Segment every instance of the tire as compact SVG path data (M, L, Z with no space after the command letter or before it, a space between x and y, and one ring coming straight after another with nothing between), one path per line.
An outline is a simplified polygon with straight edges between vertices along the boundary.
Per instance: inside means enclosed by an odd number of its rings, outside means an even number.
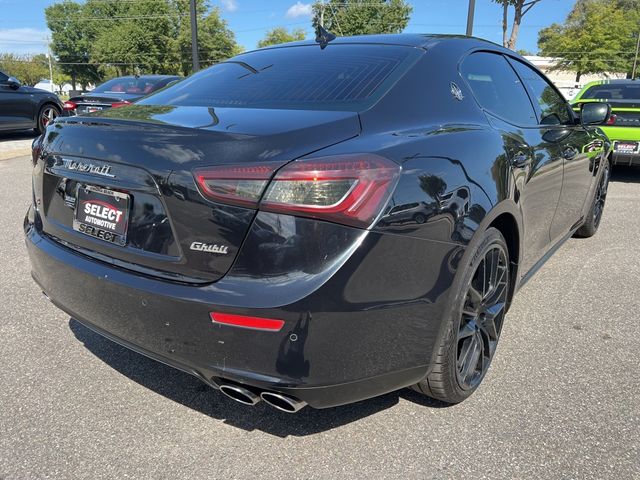
M459 403L469 397L478 387L486 374L496 350L506 311L511 279L510 275L508 250L505 240L500 231L490 227L483 235L463 272L459 290L455 296L451 317L448 321L442 343L438 346L436 359L430 374L411 388L432 398L451 404Z
M52 104L44 104L41 108L38 114L36 127L35 128L36 133L41 134L45 131L47 126L52 122L59 116L61 112L59 108Z
M413 219L415 223L422 224L424 224L426 221L426 217L424 214L418 213L419 214L415 214Z
M575 232L574 237L587 238L592 236L597 232L602 216L604 210L610 177L610 164L608 160L606 160L603 165L603 170L601 174L600 179L593 198L591 206L584 224Z

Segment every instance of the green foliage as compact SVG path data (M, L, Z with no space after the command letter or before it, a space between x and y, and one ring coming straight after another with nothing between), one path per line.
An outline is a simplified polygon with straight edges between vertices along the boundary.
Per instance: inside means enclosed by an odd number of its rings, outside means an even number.
M578 0L563 25L553 24L539 32L538 46L542 55L560 58L559 62L554 68L558 70L573 70L577 72L576 82L582 74L599 74L607 72L631 72L636 42L640 24L640 9L637 1L623 0Z
M26 85L34 85L45 78L49 78L49 61L46 55L42 53L35 55L15 55L11 53L0 53L0 70L9 75L16 78ZM53 81L56 85L56 79L60 79L61 73L55 64L53 67Z
M91 39L83 28L84 23L81 18L83 9L82 5L71 1L65 0L64 2L51 5L45 9L45 16L48 26L52 33L51 48L61 65L60 69L71 77L74 90L76 81L87 83L97 80L99 76L97 66L88 64Z
M60 63L64 73L83 84L100 81L104 78L117 75L154 73L187 75L191 73L191 33L189 11L189 0L87 0L83 3L71 0L65 0L47 7L45 11L48 26L52 32L52 50ZM211 8L208 0L197 0L198 38L201 65L206 66L240 53L234 36L221 16L218 8Z
M411 5L403 0L330 0L326 2L316 2L313 6L314 13L312 23L315 30L323 17L324 28L337 35L344 36L367 34L401 33L407 25L413 9Z
M264 38L258 42L258 47L261 48L273 45L303 40L307 37L304 29L296 29L289 32L285 27L277 27L267 32Z
M216 6L207 14L199 11L198 32L199 51L201 67L205 67L224 60L241 53L241 48L237 45L234 34L228 27L226 21L221 18L220 11ZM180 26L177 36L177 53L182 74L187 75L191 73L191 32L189 24L189 17L185 17ZM178 0L187 4L189 0ZM205 2L201 1L201 5L205 6ZM189 11L187 7L181 11Z
M33 86L41 80L49 77L48 60L44 54L32 56L21 56L4 53L0 55L0 70L9 75L15 77L20 80L23 84Z
M0 70L19 79L23 84L32 86L44 79L49 79L50 75L49 66L49 60L45 54L32 55L16 55L15 54L0 54ZM53 83L58 86L62 85L70 81L70 77L62 71L59 65L52 61Z

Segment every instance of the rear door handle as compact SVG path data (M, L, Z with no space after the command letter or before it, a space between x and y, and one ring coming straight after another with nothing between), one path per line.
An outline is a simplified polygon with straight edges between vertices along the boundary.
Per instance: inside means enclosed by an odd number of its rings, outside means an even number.
M512 160L512 164L516 167L520 168L525 166L530 162L531 158L531 156L521 151L519 151L513 156Z
M577 149L571 146L564 148L562 155L564 159L569 160L573 159L576 155L577 155L578 151Z

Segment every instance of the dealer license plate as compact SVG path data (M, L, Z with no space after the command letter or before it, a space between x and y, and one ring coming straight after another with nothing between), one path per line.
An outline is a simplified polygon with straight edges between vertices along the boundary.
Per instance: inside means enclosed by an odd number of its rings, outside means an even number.
M616 142L614 148L615 151L622 153L636 153L638 150L638 142Z
M75 214L73 224L73 229L79 232L107 242L123 246L126 244L130 198L127 194L95 186L85 185L79 185L77 189Z

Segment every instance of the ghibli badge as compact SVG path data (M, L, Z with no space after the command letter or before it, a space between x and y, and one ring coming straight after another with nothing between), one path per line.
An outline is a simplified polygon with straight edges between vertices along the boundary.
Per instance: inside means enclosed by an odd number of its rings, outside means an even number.
M218 246L217 244L208 244L201 242L192 242L190 246L190 250L205 252L221 254L228 254L228 247L223 245Z

